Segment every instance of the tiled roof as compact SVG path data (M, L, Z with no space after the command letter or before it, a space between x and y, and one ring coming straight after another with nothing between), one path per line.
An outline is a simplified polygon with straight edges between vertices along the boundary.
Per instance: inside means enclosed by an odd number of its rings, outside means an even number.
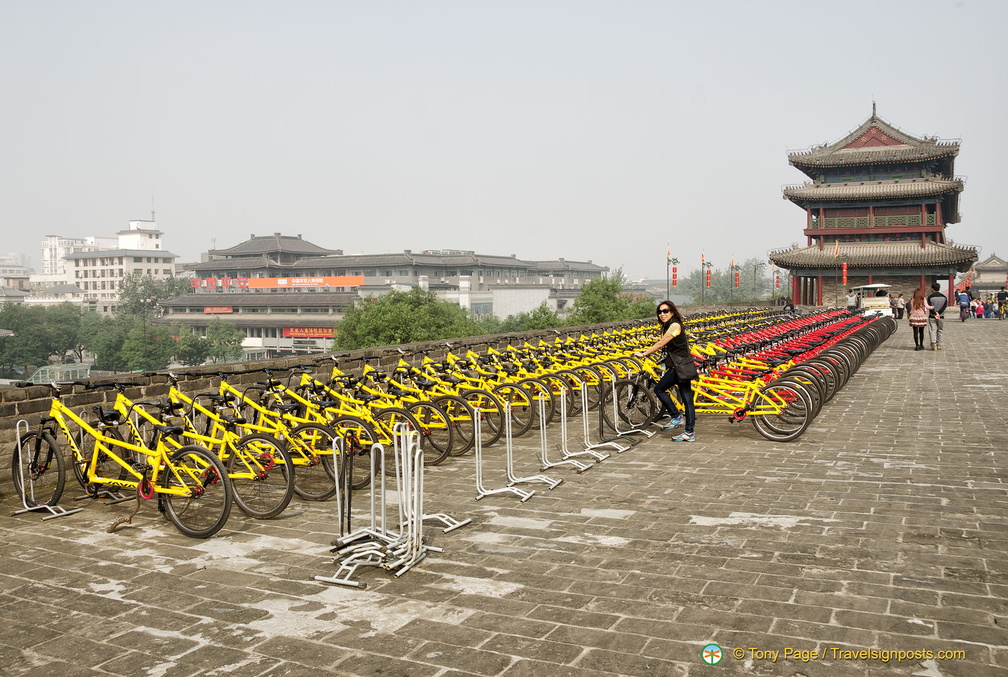
M794 200L821 200L828 201L919 197L952 192L961 192L964 186L962 179L948 180L932 178L928 179L904 179L884 181L841 183L806 183L800 186L786 187L783 191L784 198Z
M250 307L285 307L296 308L327 307L331 306L340 307L348 306L359 296L355 293L343 292L294 292L286 291L274 293L267 292L195 293L186 294L170 299L159 301L159 305L166 307L229 306L237 308Z
M47 295L55 295L78 294L82 294L87 293L75 284L59 284L51 287L40 293Z
M348 255L306 258L298 261L298 268L312 267L325 268L369 267L388 266L433 265L443 265L439 257L400 252L398 253Z
M600 272L609 271L608 267L600 266L591 262L570 261L562 259L551 261L538 261L532 262L536 269L543 272L560 270L579 271L595 271Z
M826 144L803 151L789 153L789 163L794 166L819 167L845 166L897 162L921 162L942 157L958 155L960 145L957 141L943 141L933 137L916 138L903 132L873 114L862 125L842 139L832 144ZM895 141L901 145L866 146L846 148L860 138L871 133L872 128Z
M889 267L912 267L946 265L958 266L975 262L979 256L977 250L971 247L929 242L923 248L918 241L901 241L897 242L841 242L839 246L839 256L834 256L837 247L832 243L827 243L821 251L818 245L808 247L772 251L769 258L776 265L783 268L840 268L843 261L856 268Z
M217 271L223 269L235 269L250 270L273 269L280 271L288 270L295 266L300 266L305 259L299 259L298 264L281 264L274 261L265 256L259 257L245 257L229 259L220 258L193 264L187 264L186 269L194 271Z
M288 236L278 233L268 236L253 236L248 240L226 249L211 250L209 254L224 257L243 257L281 253L311 255L339 254L342 250L330 250L316 245L298 236Z

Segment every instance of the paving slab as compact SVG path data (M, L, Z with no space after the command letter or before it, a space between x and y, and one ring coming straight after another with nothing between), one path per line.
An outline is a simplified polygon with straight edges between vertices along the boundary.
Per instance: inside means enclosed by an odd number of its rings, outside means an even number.
M399 578L377 568L361 568L355 576L368 587L355 589L315 582L313 575L334 573L328 544L336 535L335 503L299 501L276 520L254 521L235 511L221 534L204 542L183 537L148 504L129 526L108 534L106 528L134 506L83 502L84 512L43 522L37 514L9 516L19 505L9 493L0 499L0 673L6 675L234 675L261 677L308 675L585 675L810 675L1008 675L1008 359L1008 321L947 322L944 351L915 351L906 322L867 360L798 440L786 444L767 441L749 423L702 415L693 444L673 443L664 432L579 474L566 467L545 471L565 481L552 491L540 484L526 503L507 493L476 500L474 461L470 454L426 470L425 510L474 521L448 534L427 523L431 543L440 548ZM517 474L538 474L538 433L514 441ZM502 444L486 448L484 484L504 487ZM719 644L723 657L717 667L704 664L704 649ZM356 493L355 525L364 524L364 494ZM554 457L560 431L553 425L546 436ZM580 440L581 420L572 420L571 440Z

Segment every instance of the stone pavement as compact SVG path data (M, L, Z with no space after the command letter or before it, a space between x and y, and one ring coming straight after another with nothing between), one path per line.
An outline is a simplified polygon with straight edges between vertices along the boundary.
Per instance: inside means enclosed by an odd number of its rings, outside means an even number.
M133 505L89 504L83 513L44 522L36 515L7 516L18 504L9 493L0 501L0 675L294 676L299 675L649 675L1008 675L1008 500L1006 411L1008 322L947 322L945 351L914 352L906 323L869 359L798 441L779 445L761 438L749 424L701 417L695 444L672 444L664 433L579 475L564 469L551 470L565 483L524 503L504 494L476 502L471 455L428 471L426 511L473 518L472 524L433 540L444 549L398 579L374 568L360 571L366 590L326 586L311 579L334 571L326 555L334 526L333 504L296 502L277 520L255 521L235 511L221 535L206 541L186 539L146 504L132 526L110 535L105 528ZM515 447L520 472L535 473L534 434ZM500 487L501 446L489 447L486 484ZM720 665L705 665L701 650L711 642L724 648ZM867 650L922 653L857 655Z

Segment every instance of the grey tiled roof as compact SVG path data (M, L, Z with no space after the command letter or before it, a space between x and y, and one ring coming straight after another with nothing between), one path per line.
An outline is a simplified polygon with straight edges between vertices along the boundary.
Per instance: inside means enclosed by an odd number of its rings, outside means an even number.
M933 137L917 138L903 132L873 114L862 125L842 139L832 144L815 147L807 150L789 153L789 163L794 166L817 167L845 166L897 162L921 162L938 158L958 155L960 145L955 141L943 141ZM875 146L868 146L857 148L844 148L871 131L872 127L903 145Z
M355 293L343 292L324 292L285 291L276 293L266 292L200 293L192 293L158 302L165 307L230 306L239 308L248 307L280 307L303 308L335 306L340 307L348 306L359 296Z
M309 255L316 255L339 254L342 250L332 250L323 248L303 239L299 236L289 236L276 233L269 236L253 236L248 240L226 249L211 250L209 254L225 257L241 257L282 253Z
M560 270L604 272L609 270L608 267L600 266L591 262L585 262L565 260L566 259L549 261L538 261L532 262L536 269L543 272Z
M907 179L880 181L841 183L806 183L802 185L786 187L783 191L784 198L795 200L828 200L826 201L919 197L962 191L964 187L962 179L948 180L932 178L930 179Z
M834 256L836 248L834 243L827 243L821 251L818 245L808 247L773 251L770 255L771 262L783 268L840 268L843 262L847 262L849 267L861 268L882 267L911 267L945 265L961 265L974 262L979 258L976 248L930 242L923 248L918 241L900 241L896 242L841 242L839 246L839 256Z

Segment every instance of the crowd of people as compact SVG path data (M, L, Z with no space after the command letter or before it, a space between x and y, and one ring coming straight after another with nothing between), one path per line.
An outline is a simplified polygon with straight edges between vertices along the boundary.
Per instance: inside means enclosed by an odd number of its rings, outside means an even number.
M949 298L940 291L940 285L936 282L931 285L931 293L925 297L925 290L921 288L916 289L908 301L902 293L894 296L881 288L876 294L888 297L889 305L895 319L902 320L905 313L913 333L915 350L926 350L924 328L928 328L927 337L931 350L942 350L944 311L949 307ZM961 322L971 318L999 318L999 310L1003 311L1001 317L1008 315L1008 289L1003 286L1000 291L983 296L975 297L971 288L968 286L954 294L954 300L959 306ZM848 310L855 310L861 307L863 301L852 288L847 294L846 303Z

